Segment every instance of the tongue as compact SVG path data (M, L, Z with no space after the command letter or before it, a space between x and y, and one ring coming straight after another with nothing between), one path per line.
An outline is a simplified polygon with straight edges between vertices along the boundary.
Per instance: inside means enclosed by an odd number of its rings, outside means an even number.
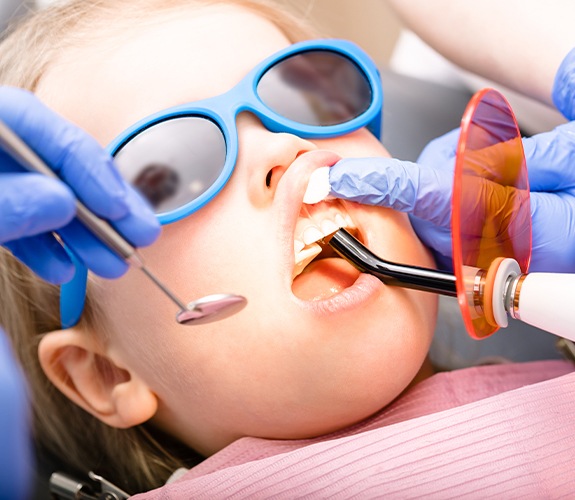
M293 293L299 298L303 300L319 300L328 298L340 292L354 283L359 275L359 271L344 260L340 258L327 258L312 262L300 275L295 278L292 287Z

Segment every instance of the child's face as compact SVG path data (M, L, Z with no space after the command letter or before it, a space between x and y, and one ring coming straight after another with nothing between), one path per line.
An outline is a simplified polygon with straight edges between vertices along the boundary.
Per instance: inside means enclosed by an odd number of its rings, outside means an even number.
M214 200L190 217L166 226L158 243L141 251L149 267L185 301L212 293L231 292L245 296L249 303L242 312L225 320L202 326L180 326L174 319L176 308L135 269L116 282L101 281L96 294L114 331L107 331L106 353L115 363L140 379L159 402L155 422L201 452L211 453L238 437L248 435L275 438L298 438L318 435L349 425L379 410L402 392L418 372L429 347L435 321L436 301L434 295L386 286L374 278L362 275L341 259L325 260L292 282L295 239L307 223L298 222L306 180L314 169L346 156L389 156L380 143L365 130L330 140L307 141L292 135L268 132L254 116L244 112L238 119L240 149L237 165L230 181ZM51 106L93 134L104 146L139 118L176 104L207 98L228 90L262 59L290 43L272 23L237 7L223 5L196 11L182 9L176 16L158 15L154 22L136 25L127 32L98 41L87 48L69 49L42 81L38 94ZM317 210L319 219L346 211L369 248L386 259L425 266L433 263L413 232L406 216L391 210L337 203ZM266 178L271 170L271 182L268 188Z

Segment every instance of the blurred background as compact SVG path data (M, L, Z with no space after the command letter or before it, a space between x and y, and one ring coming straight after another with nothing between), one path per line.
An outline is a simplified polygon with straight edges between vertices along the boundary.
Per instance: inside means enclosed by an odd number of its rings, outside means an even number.
M363 0L359 1L343 0L289 0L285 3L292 4L301 11L308 14L313 23L321 29L327 35L351 40L357 43L368 52L379 66L388 65L403 26L400 20L389 6L385 0Z
M359 2L352 0L280 0L285 4L290 5L306 15L325 33L331 36L350 39L361 45L374 59L379 64L384 64L389 61L392 51L401 29L401 23L387 4L386 0L363 0ZM0 27L4 26L8 20L22 13L30 6L44 6L56 0L0 0Z
M348 0L284 0L287 4L292 4L306 15L327 35L349 39L357 43L368 52L380 68L387 68L396 73L440 84L451 88L467 90L472 93L481 88L490 86L501 90L510 102L516 114L522 130L529 135L549 130L565 121L557 111L468 72L461 70L437 53L407 29L386 0L364 0L360 2Z
M492 86L502 91L511 103L522 129L529 135L551 129L564 120L556 111L494 84L468 72L462 71L431 49L407 29L386 0L364 0L360 2L352 0L276 0L300 12L303 18L307 18L327 36L345 38L354 41L368 52L380 68L389 69L395 73L437 83L447 87L473 92L483 87ZM44 6L58 0L0 0L0 29L10 19L18 16L31 6Z

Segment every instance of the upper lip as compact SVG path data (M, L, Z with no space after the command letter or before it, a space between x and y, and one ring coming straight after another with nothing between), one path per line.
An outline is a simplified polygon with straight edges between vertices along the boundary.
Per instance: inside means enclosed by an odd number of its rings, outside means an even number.
M279 210L278 227L281 245L285 250L283 254L286 272L290 279L291 284L292 271L294 267L294 233L303 202L303 198L312 172L321 167L331 167L341 159L340 155L324 150L316 150L299 155L286 171L278 182L275 195L277 206Z
M293 236L295 225L303 203L303 199L308 182L312 172L318 168L327 166L331 167L342 158L333 152L322 150L314 150L298 156L282 176L278 183L275 194L276 200L276 206L280 209L279 220L279 224L280 236L288 240L291 248L293 248Z

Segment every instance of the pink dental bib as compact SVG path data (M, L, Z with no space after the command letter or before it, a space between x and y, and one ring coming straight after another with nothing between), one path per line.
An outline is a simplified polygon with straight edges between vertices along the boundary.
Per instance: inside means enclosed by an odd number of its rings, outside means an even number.
M571 472L575 459L575 437L570 425L575 419L575 376L573 363L565 361L541 361L526 363L482 366L438 374L420 383L376 415L347 429L323 437L306 440L280 441L251 438L242 438L189 471L178 480L159 489L133 497L139 499L222 498L370 498L453 497L484 498L490 496L506 498L548 498L575 494L575 475Z

